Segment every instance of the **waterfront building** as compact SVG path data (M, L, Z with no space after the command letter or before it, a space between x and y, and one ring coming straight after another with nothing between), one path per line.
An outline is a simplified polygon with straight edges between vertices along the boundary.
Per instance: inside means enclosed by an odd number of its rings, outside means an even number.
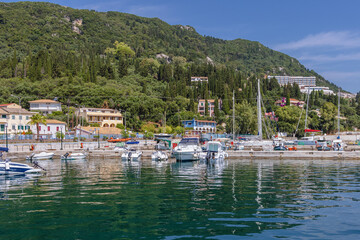
M77 111L77 116L83 117L89 124L93 123L97 123L102 127L108 127L115 128L117 124L123 124L123 117L120 111L114 109L102 108L79 108Z
M306 102L302 101L296 99L290 98L290 106L297 106L301 108L303 108L305 104L305 103ZM284 105L285 107L287 102L286 98L282 98L281 100L277 100L275 103L275 105L283 107Z
M297 83L298 85L309 86L316 86L316 77L310 76L312 77L296 76L268 76L268 79L274 78L277 79L278 83L282 86L289 84Z
M200 82L200 83L204 82L208 82L208 77L191 77L191 81L192 83L196 83Z
M64 135L65 133L66 127L66 123L58 120L52 119L47 119L46 121L46 125L42 124L39 124L39 134L40 138L45 139L56 139L56 133L62 131ZM36 125L32 125L31 128L31 130L33 134L37 134L37 130Z
M208 102L208 112L210 117L214 116L215 108L215 100L213 99L209 99ZM204 99L200 99L198 105L198 113L202 116L206 115L205 114L205 106L206 100ZM221 99L219 99L218 102L218 107L220 111L222 104L222 103Z
M43 113L45 115L50 114L53 112L58 111L62 111L61 104L60 102L54 100L46 99L41 99L39 100L29 101L30 105L30 111L35 111Z
M6 133L6 129L7 127L7 132L10 136L16 134L20 134L30 130L30 125L28 124L30 120L30 118L34 113L28 111L24 109L19 105L14 103L10 103L8 104L1 104L0 107L0 112L1 116L0 121L0 134L4 134Z
M188 135L199 135L203 133L216 133L216 127L217 125L215 121L199 120L191 119L193 120L186 120L182 121L183 126L185 129L185 134Z
M334 95L334 92L333 91L329 89L329 87L312 86L305 86L301 85L300 87L299 85L301 93L303 93L307 94L309 91L310 95L313 91L317 92L315 91L321 91L326 95Z

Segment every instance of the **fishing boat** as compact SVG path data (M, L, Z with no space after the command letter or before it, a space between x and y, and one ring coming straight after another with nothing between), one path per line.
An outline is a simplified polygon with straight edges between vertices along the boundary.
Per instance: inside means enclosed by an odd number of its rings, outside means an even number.
M200 158L201 160L205 160L208 163L213 164L219 161L223 161L228 155L223 149L223 147L221 143L217 141L209 141L206 146L206 150L200 154Z
M61 156L61 160L81 160L86 159L87 155L86 154L81 152L77 153L70 153L69 152L65 153L65 154Z
M125 160L131 161L132 160L136 160L140 159L140 158L142 155L142 151L141 151L134 149L131 149L124 151L121 156L122 159Z
M109 142L115 142L113 143L122 142L126 142L131 140L131 138L127 138L115 139L112 138L107 141Z
M48 160L53 158L54 154L55 153L42 152L37 154L34 153L27 157L26 156L26 160L32 161L35 160Z
M162 151L156 151L152 153L151 158L154 161L167 161L168 159L168 157L166 153Z
M34 165L36 167L32 167L26 164L14 162L12 162L8 159L4 160L0 160L0 174L30 174L43 172L39 165L35 162Z
M179 143L179 145L174 148L173 151L173 155L176 159L178 161L192 161L199 160L200 158L200 154L202 151L201 147L199 145L199 139L197 138L183 138Z

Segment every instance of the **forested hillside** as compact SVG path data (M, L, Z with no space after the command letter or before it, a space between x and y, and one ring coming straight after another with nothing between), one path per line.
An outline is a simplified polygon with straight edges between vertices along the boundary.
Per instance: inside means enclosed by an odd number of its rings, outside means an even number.
M86 10L79 10L48 3L18 2L20 3L0 3L0 85L0 102L16 102L20 96L23 107L28 107L27 101L42 98L58 98L64 105L64 111L52 117L64 120L66 113L73 116L74 108L80 106L99 107L103 106L117 108L127 113L129 127L139 131L147 121L160 122L166 113L168 125L179 126L182 120L201 117L196 114L197 99L222 99L224 108L216 113L215 119L226 126L223 131L229 131L231 119L226 116L232 112L232 92L235 91L237 118L237 133L256 133L255 101L257 89L256 78L262 79L262 91L267 111L278 111L282 117L275 128L281 131L294 132L296 127L295 118L299 119L300 111L292 107L278 108L274 106L274 102L282 97L305 99L296 85L281 88L275 79L268 80L263 77L268 74L297 75L316 75L321 85L326 85L336 88L314 72L306 69L295 59L265 47L259 43L240 39L229 41L199 35L191 26L172 26L158 19L152 19L116 12L108 12L104 13ZM359 117L356 113L357 101L342 101L348 107L345 114L352 118L342 124L344 128L360 127ZM336 102L336 96L325 96L321 94L312 94L312 110L324 107L326 102L331 102L330 111ZM323 122L334 121L323 131L330 132L335 130L334 116L332 111L328 120L314 115L309 121L315 128L323 128ZM208 84L191 85L190 76L207 76L209 80ZM287 117L292 114L291 121Z

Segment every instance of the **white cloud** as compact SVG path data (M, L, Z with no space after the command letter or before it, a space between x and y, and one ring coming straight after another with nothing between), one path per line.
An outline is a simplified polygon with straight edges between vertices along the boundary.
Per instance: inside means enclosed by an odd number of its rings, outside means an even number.
M330 62L349 61L360 61L360 53L353 53L349 54L340 54L332 56L330 55L304 55L300 57L299 56L299 60L304 60L320 62Z
M309 35L304 38L300 40L282 44L275 46L275 49L280 50L295 50L305 48L333 47L348 48L356 48L360 47L360 34L355 32L345 31L332 31L330 32L326 32L313 35Z

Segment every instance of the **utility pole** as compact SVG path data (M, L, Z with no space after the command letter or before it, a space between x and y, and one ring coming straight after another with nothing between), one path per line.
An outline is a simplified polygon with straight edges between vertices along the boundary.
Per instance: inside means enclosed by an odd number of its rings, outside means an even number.
M338 124L337 122L338 126L338 138L340 138L340 130L341 132L340 125L340 104L341 106L340 101L340 96L341 92L339 87L338 96Z
M233 90L233 142L235 142L235 93L234 93L235 91Z
M305 133L305 138L307 134L306 135L307 131L306 133L307 125L308 112L309 100L310 88L308 88L307 105L306 110L305 125L305 131L304 129Z
M261 98L260 83L260 79L258 79L258 92L257 105L258 121L258 131L259 139L262 140L263 138L262 128L262 124L261 107Z

